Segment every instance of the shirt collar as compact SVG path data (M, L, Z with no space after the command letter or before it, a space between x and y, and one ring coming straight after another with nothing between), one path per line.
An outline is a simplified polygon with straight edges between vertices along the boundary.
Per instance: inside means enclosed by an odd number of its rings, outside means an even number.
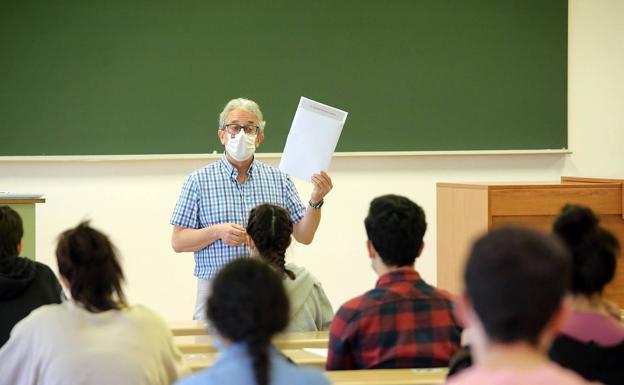
M376 284L376 287L388 286L389 285L396 282L407 281L420 281L421 277L417 271L411 268L405 268L399 270L393 271L380 276Z
M220 160L225 174L235 179L238 175L238 170L231 164L227 158L226 154L224 151ZM249 178L250 177L251 177L253 173L254 167L256 163L255 156L254 157L250 166L247 173Z

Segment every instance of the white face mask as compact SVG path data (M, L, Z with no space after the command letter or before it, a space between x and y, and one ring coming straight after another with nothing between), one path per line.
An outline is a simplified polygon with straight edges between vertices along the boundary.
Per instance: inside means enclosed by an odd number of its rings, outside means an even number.
M228 140L226 144L226 151L231 157L237 161L244 161L250 158L254 155L256 147L255 143L257 135L251 135L245 134L242 129L237 135L232 138L231 134L225 132L225 134L229 136Z

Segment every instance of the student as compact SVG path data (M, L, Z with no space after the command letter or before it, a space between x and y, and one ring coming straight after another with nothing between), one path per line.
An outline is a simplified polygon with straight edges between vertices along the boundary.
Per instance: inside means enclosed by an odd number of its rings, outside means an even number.
M572 312L563 324L560 336L555 339L550 354L554 361L577 372L587 379L600 381L609 384L624 384L624 328L619 322L619 309L612 310L614 306L604 300L603 293L606 285L613 280L616 268L616 258L619 251L619 244L613 234L599 225L599 220L589 208L581 206L566 206L554 223L553 230L568 246L571 251L573 262L572 271L571 296Z
M170 385L187 369L181 363L181 356L173 344L171 333L163 320L145 307L127 305L122 287L124 277L114 247L106 236L83 222L76 227L62 233L57 246L56 255L62 282L71 293L72 300L59 305L47 305L37 309L15 326L8 342L0 351L0 361L2 369L0 384L40 385L99 385L122 384L145 385Z
M0 340L0 348L4 345L8 339L11 331L15 324L25 317L34 309L47 304L60 303L64 296L60 284L51 269L44 264L21 257L23 230L22 220L18 213L8 206L0 206Z
M247 234L247 243L252 255L261 258L274 267L283 280L284 285L290 301L290 313L287 331L315 331L328 329L333 317L333 310L329 301L318 280L304 268L291 263L285 264L285 253L291 242L291 236L293 229L293 224L287 211L279 206L264 204L253 209L250 213L246 230Z
M368 238L367 247L370 261L379 278L374 289L345 303L339 310L332 321L326 370L385 368L417 368L446 366L449 359L459 347L461 331L453 315L451 302L446 294L426 283L414 268L416 258L421 255L424 246L423 239L426 229L425 215L421 207L403 196L387 195L373 199L365 223Z
M226 265L217 275L213 281L212 291L207 303L207 317L211 328L216 331L215 340L221 353L214 365L210 368L180 381L177 385L232 385L236 384L279 385L301 384L310 385L325 385L330 383L321 373L308 368L301 368L291 363L272 346L270 341L275 334L284 330L288 322L289 302L280 277L269 264L256 259L241 258Z
M569 281L570 261L564 247L553 239L528 229L503 228L494 230L476 242L468 259L464 275L466 291L460 302L459 308L470 331L471 344L475 365L450 378L447 385L518 385L522 384L543 385L578 385L588 383L572 371L562 368L549 360L547 353L550 344L566 315L564 296Z

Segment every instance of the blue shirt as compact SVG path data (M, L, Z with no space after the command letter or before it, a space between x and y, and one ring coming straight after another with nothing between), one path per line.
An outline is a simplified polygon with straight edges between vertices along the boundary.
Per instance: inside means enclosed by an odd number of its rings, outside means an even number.
M249 212L258 205L268 203L283 207L290 212L293 223L298 223L305 215L305 208L293 183L287 175L275 167L265 164L254 159L248 171L247 179L244 184L237 181L238 170L227 160L225 153L220 160L195 171L186 178L171 219L170 224L182 227L197 229L224 223L234 223L246 227ZM221 268L229 262L241 256L250 256L247 246L234 247L226 245L222 240L218 240L195 253L195 276L202 279L212 279Z
M210 368L185 378L177 382L176 385L208 385L213 384L223 385L256 384L250 356L247 353L247 349L245 343L235 343L223 350L214 365ZM320 371L309 368L300 367L289 362L271 346L270 351L270 358L269 381L270 385L330 385L329 381Z

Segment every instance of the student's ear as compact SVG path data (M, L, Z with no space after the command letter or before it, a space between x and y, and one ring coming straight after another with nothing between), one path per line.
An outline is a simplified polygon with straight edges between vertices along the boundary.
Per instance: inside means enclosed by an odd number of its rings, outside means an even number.
M370 259L374 259L377 254L376 250L373 245L371 240L367 240L366 243L366 245L369 256Z
M60 275L60 280L62 284L65 289L71 292L71 286L68 280L62 275Z
M246 242L250 251L255 252L256 250L255 244L252 239L250 235L248 234L245 235L246 241Z
M22 251L23 244L23 240L21 238L17 246L17 256L20 256Z

